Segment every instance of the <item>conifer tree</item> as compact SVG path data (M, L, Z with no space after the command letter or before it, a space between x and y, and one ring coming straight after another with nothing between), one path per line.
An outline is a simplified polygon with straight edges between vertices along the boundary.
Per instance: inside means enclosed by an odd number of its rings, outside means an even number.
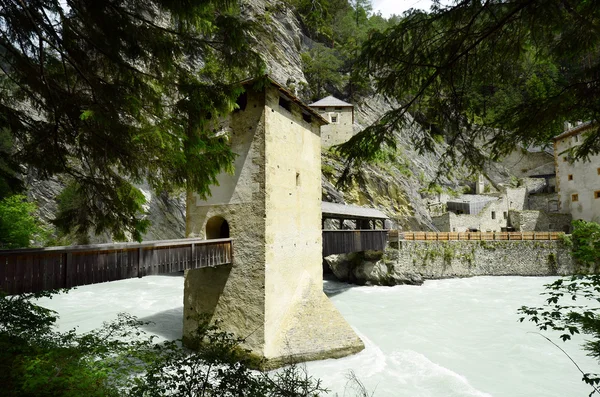
M230 169L234 156L223 137L219 137L212 123L218 116L232 110L241 88L238 82L261 68L260 59L250 48L251 23L241 17L238 1L232 0L201 0L183 1L161 0L90 1L84 0L0 0L0 130L10 144L0 146L0 184L5 191L19 183L14 177L25 167L33 169L41 179L61 175L71 181L66 195L70 200L56 219L57 225L65 230L109 232L117 239L125 238L125 231L138 241L148 224L139 216L143 213L144 196L131 183L146 180L157 192L188 188L206 197L218 173Z
M373 32L363 46L357 73L370 76L377 91L400 104L341 148L351 164L372 158L383 144L394 146L392 131L416 121L425 129L425 136L415 136L414 146L423 150L433 150L436 142L443 136L449 145L448 165L466 159L478 167L491 157L499 157L511 151L516 143L548 143L552 137L562 132L564 121L597 121L600 113L600 9L595 2L570 0L558 1L524 0L500 1L469 1L456 1L450 6L435 5L430 13L412 10L396 25L383 32ZM595 127L585 141L574 153L576 158L600 151L600 133ZM485 153L479 150L476 142L487 144Z

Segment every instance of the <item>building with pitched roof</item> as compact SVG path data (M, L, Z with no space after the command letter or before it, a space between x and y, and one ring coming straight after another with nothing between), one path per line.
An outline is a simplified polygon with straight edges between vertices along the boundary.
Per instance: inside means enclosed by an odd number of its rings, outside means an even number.
M313 109L319 113L330 124L324 125L321 129L321 143L322 147L326 148L346 142L354 135L354 106L332 96L329 96L309 105Z

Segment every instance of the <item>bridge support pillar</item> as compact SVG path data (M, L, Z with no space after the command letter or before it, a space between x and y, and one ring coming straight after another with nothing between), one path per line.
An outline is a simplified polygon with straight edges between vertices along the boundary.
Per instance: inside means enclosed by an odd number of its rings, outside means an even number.
M233 239L234 260L232 266L191 270L186 273L184 299L184 340L190 340L198 324L198 316L207 316L212 321L219 320L221 328L245 339L244 345L264 360L267 368L286 364L290 359L302 361L345 356L364 349L363 343L322 291L321 171L320 126L324 121L308 107L297 102L293 96L275 83L271 81L256 91L248 84L243 109L232 114L226 124L231 149L237 154L234 175L221 175L208 200L202 200L195 194L187 193L187 236L206 236L206 225L217 215L227 221L229 234Z

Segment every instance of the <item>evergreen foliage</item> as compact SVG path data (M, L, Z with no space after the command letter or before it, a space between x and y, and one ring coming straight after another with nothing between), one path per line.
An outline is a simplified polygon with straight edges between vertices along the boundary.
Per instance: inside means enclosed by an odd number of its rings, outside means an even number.
M200 0L183 2L166 0L88 1L80 0L0 0L0 165L0 188L18 190L19 164L34 169L42 179L61 174L71 179L69 195L77 206L68 206L57 218L58 227L83 234L109 232L117 239L124 239L127 233L138 241L148 224L143 218L143 196L131 183L146 180L156 192L186 188L206 197L219 172L230 169L234 156L224 138L218 135L217 117L232 110L242 89L238 82L261 69L259 57L250 48L251 23L241 17L237 0Z
M450 6L435 5L430 13L411 10L395 25L382 32L373 31L362 47L356 74L370 76L377 92L397 101L399 105L342 147L342 152L349 160L349 165L368 159L384 144L393 145L392 131L417 121L425 130L427 136L415 138L414 145L421 150L432 150L436 145L433 136L443 134L450 149L446 155L448 165L467 160L475 166L481 166L489 157L496 158L509 153L516 144L548 143L550 138L562 132L564 121L586 120L597 121L600 110L600 85L598 81L600 40L600 9L595 2L570 0L563 1L516 0L512 1L456 1ZM592 133L575 151L576 158L600 151L600 134L595 126ZM477 146L477 142L486 144L483 151Z
M367 38L371 31L383 30L392 25L396 18L388 20L384 18L379 14L372 15L372 6L370 0L297 0L292 2L308 30L309 35L318 43L311 50L302 54L303 70L309 85L309 89L304 96L311 100L317 100L327 95L322 90L348 100L355 101L371 92L366 76L357 73L353 73L361 45Z
M342 79L339 70L342 62L338 58L333 50L321 44L317 44L308 52L302 53L301 56L303 63L303 68L304 74L309 84L309 89L312 94L311 99L316 101L324 96L326 86L333 86L334 88L340 84Z
M26 201L26 197L19 195L13 195L0 200L0 249L19 248L29 247L31 241L44 235L45 231L35 216L36 205Z
M222 396L315 397L325 390L299 366L293 364L275 373L263 373L251 370L247 352L239 347L239 340L213 326L202 325L198 331L199 350L195 351L184 349L177 341L158 344L141 329L144 324L130 315L121 314L115 322L105 323L101 329L78 335L75 331L60 332L55 329L57 314L36 304L34 298L52 295L45 293L36 295L0 296L0 381L3 395L10 397L41 396L158 396Z

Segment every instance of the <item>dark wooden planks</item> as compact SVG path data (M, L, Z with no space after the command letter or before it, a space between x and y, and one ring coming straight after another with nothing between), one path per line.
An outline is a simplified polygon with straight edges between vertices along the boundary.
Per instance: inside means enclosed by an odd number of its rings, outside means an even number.
M323 256L335 254L347 253L371 250L383 251L387 243L388 237L388 230L323 230Z
M16 294L98 283L143 276L169 273L189 269L230 264L232 260L232 239L203 240L199 239L182 239L147 242L139 244L135 243L105 244L96 245L0 251L0 290L10 294Z

